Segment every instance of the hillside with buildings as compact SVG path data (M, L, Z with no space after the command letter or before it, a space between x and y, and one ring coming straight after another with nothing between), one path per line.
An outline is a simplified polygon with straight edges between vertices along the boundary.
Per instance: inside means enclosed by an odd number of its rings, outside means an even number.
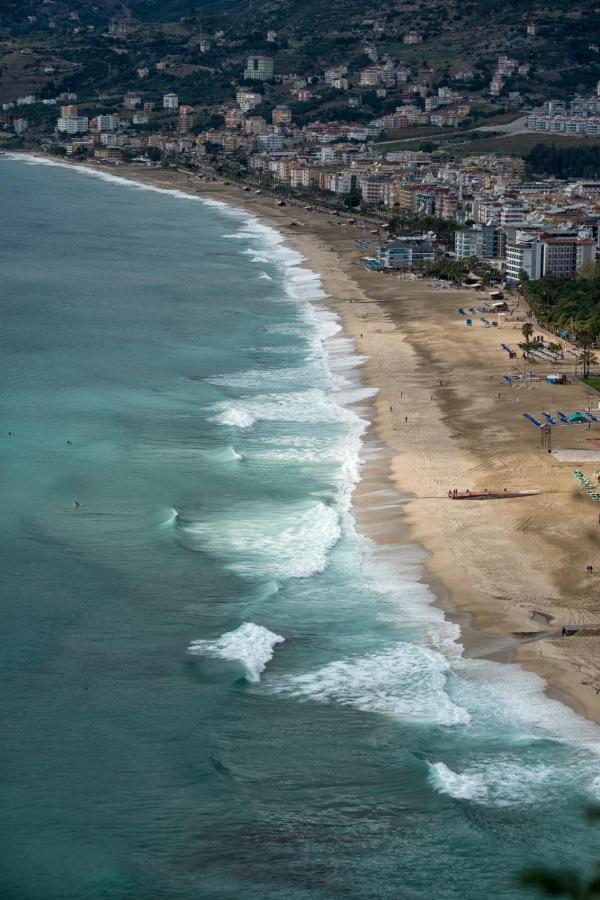
M497 3L491 11L486 3L358 3L335 0L330 4L220 0L195 6L182 0L165 3L143 0L124 5L102 0L95 4L27 1L7 4L0 39L0 138L5 148L42 148L49 153L115 166L129 163L184 167L202 176L235 179L257 189L335 210L357 209L376 223L391 222L399 236L394 245L375 248L366 262L372 268L410 268L415 264L448 258L467 269L476 262L511 282L547 277L571 278L597 260L600 216L600 48L595 42L600 12L582 3ZM477 153L469 147L482 123L497 129L510 120L513 140L535 137L540 146L528 153ZM576 138L583 146L572 150L552 149L557 141Z

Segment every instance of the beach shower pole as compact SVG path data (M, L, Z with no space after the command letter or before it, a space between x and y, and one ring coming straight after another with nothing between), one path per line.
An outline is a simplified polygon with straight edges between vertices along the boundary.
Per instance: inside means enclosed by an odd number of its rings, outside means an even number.
M549 424L542 425L541 434L541 449L546 449L549 454L551 451L551 428Z

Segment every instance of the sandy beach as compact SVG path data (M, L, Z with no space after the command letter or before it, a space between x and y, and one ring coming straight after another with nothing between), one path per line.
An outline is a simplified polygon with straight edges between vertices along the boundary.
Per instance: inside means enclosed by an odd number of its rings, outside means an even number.
M600 638L593 635L560 636L563 626L600 626L598 583L600 576L600 505L591 501L572 473L580 467L591 479L600 465L589 451L600 451L600 428L575 425L552 428L553 450L575 452L566 461L540 447L540 431L523 418L524 411L539 417L543 411L598 409L600 396L570 375L570 384L555 386L543 382L550 365L526 365L543 378L510 387L503 376L525 371L521 354L511 360L500 344L518 345L524 311L486 317L497 324L486 328L477 312L470 328L457 309L481 305L487 295L441 288L432 282L370 272L363 267L356 239L371 239L367 228L341 224L345 219L295 206L277 207L273 197L244 192L238 186L210 182L168 169L110 169L115 175L210 196L247 210L268 221L289 237L306 258L306 265L321 275L324 288L358 350L368 358L363 371L367 384L378 389L374 402L374 437L383 449L366 469L354 497L360 524L374 540L389 544L406 535L427 549L426 578L449 616L460 623L467 654L515 660L546 678L549 692L600 723L600 668L596 649ZM452 501L447 492L453 490L507 490L536 492L512 499ZM395 502L375 510L371 495L394 490ZM531 641L532 634L558 631L557 637Z

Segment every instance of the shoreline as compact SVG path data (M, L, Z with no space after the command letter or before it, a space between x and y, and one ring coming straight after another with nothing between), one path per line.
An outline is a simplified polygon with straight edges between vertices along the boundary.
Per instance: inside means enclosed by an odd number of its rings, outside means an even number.
M468 487L503 487L500 477L518 479L517 487L526 486L525 478L537 478L536 488L541 485L540 466L546 470L552 463L520 442L514 453L526 459L517 472L509 452L486 456L494 476L490 479L476 427L473 435L468 413L489 414L489 405L471 391L474 378L480 379L492 346L477 346L479 366L467 349L465 358L449 363L460 336L445 307L464 304L466 293L453 290L435 291L423 282L364 272L353 241L366 236L367 228L340 225L331 214L302 209L300 204L276 208L274 198L243 192L239 186L198 180L191 174L159 169L111 170L95 164L67 163L39 153L27 153L47 161L216 200L256 216L278 230L304 257L302 264L319 275L327 299L319 302L336 313L346 335L354 341L357 352L368 357L361 371L365 385L379 391L370 402L373 413L363 442L377 440L387 448L373 460L364 459L360 479L351 496L358 528L376 543L394 544L401 534L426 551L422 578L447 618L460 626L465 653L519 664L546 680L545 694L600 723L600 671L594 659L593 637L581 637L522 644L513 632L540 631L531 617L531 608L547 610L551 619L558 621L557 584L552 572L538 570L540 535L526 521L544 516L549 492L518 502L467 504L448 502L447 491L457 476L475 479ZM564 502L578 503L570 467L554 466L554 497L564 491ZM384 517L371 510L368 495L375 483L395 493L396 501ZM600 621L592 603L587 604L583 618L562 586L570 623ZM496 395L500 373L508 368L500 356L486 394ZM502 586L501 572L509 572L520 598L515 600ZM486 560L485 543L493 547L496 567ZM566 509L553 510L551 530ZM300 224L290 225L291 209ZM510 414L517 424L512 395ZM518 421L526 440L532 437ZM517 543L506 535L520 534ZM489 338L481 328L476 337ZM549 547L556 554L556 540Z

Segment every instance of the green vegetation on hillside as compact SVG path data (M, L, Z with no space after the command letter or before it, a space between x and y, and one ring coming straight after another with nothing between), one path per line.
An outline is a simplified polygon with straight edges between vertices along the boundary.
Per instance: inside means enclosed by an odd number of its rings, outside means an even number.
M600 144L561 148L554 146L538 143L526 157L527 170L531 175L554 176L561 178L600 178Z
M539 280L525 282L522 287L526 299L540 322L545 323L554 331L565 330L575 334L589 334L593 336L600 336L600 274L594 269L590 277L581 277L570 279L547 276Z
M273 53L276 73L320 76L324 68L339 64L348 65L351 73L369 63L364 51L367 40L382 58L387 52L396 62L435 70L435 84L449 84L474 99L473 120L502 109L509 91L519 90L525 100L534 103L549 96L568 97L576 93L592 93L600 76L600 55L589 47L590 36L600 32L600 10L581 0L547 0L541 19L536 0L523 0L517 6L509 0L496 0L493 29L489 25L490 10L488 0L472 0L459 6L446 0L414 0L409 13L394 0L309 0L170 0L95 0L94 5L81 0L57 0L44 4L36 0L0 0L3 31L0 43L17 50L9 67L16 68L20 43L26 41L32 53L31 66L50 51L57 65L56 90L84 89L93 85L108 93L129 90L135 82L135 65L152 65L167 56L174 61L163 77L161 86L177 90L181 65L203 65L224 77L213 85L204 80L191 83L185 102L213 105L231 99L225 85L241 79L246 56L251 50ZM502 53L530 66L529 75L508 77L498 102L490 103L487 85ZM369 98L361 115L380 115L398 105L400 90L391 89L387 98ZM422 33L423 43L408 47L402 40L409 27ZM104 36L113 17L126 24L123 34ZM210 50L200 55L197 45L200 38L211 38ZM14 79L7 88L0 70L0 93L13 94ZM455 76L462 68L472 71L471 81L463 82ZM526 35L527 22L538 21L536 37ZM266 42L268 29L276 30L276 41ZM346 94L338 92L340 110L346 103Z

